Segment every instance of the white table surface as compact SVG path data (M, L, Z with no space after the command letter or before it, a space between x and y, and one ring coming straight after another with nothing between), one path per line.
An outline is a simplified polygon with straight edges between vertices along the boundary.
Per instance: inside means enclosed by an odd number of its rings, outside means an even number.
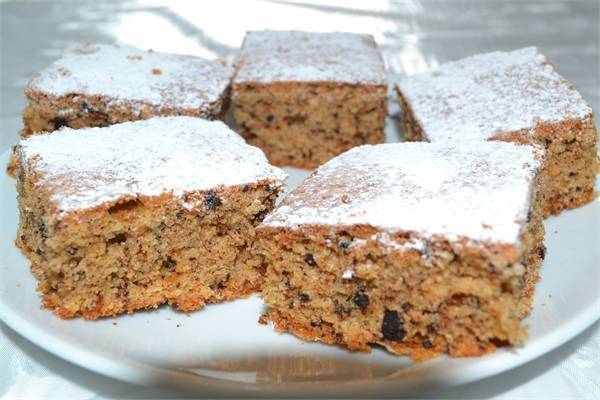
M408 74L428 69L442 62L480 52L536 45L557 65L561 73L574 83L594 110L600 110L600 2L594 0L520 1L487 0L435 1L425 0L385 1L381 0L324 2L320 1L217 1L201 2L113 1L109 2L45 1L0 1L0 153L17 141L21 125L20 113L25 104L23 88L33 75L60 55L65 47L82 41L121 42L144 48L213 57L217 56L233 58L246 30L270 28L274 29L333 30L373 33L380 45L389 68L396 74ZM600 324L598 322L561 347L530 363L497 376L474 383L440 391L422 392L424 398L572 399L600 399ZM38 399L173 398L183 394L131 385L101 376L75 366L43 350L0 323L0 397L4 399Z

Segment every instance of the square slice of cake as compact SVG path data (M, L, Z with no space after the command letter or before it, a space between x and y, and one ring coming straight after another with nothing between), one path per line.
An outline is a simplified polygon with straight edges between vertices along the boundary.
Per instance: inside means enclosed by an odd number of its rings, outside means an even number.
M263 278L263 261L254 252L256 227L273 206L286 174L269 164L260 149L250 146L221 122L189 117L158 117L147 120L123 123L101 128L61 129L51 134L30 136L17 145L13 156L17 181L20 218L16 243L30 259L32 272L39 281L38 290L43 294L43 304L62 318L80 316L90 319L154 307L167 303L183 311L195 310L206 304L247 295L259 288Z
M458 356L477 356L493 351L496 347L519 344L527 335L522 319L530 312L534 287L544 254L543 199L536 191L539 171L543 162L543 151L531 146L500 142L472 142L468 143L399 143L357 147L329 161L293 190L257 229L259 245L267 260L267 270L262 295L269 308L266 315L278 331L290 332L304 339L342 345L354 350L369 350L371 344L380 344L396 354L406 354L420 360L442 353Z
M249 143L261 147L271 162L276 164L306 168L316 167L336 155L354 146L369 143L380 143L384 141L384 127L387 110L387 79L384 62L371 35L343 33L324 33L293 31L256 31L247 33L243 43L238 63L238 68L232 84L232 101L235 119L240 126L240 132Z
M122 122L145 119L155 116L172 116L181 115L201 117L208 119L221 118L227 110L230 82L234 68L222 60L208 60L191 56L141 50L130 46L89 44L70 49L63 57L46 68L28 84L25 93L29 103L23 113L24 128L21 132L21 137L44 131L52 131L63 126L77 128L109 125Z
M563 210L578 207L593 200L595 178L598 172L597 133L593 112L575 88L560 75L552 64L536 48L530 47L508 52L496 52L472 56L458 61L444 64L434 71L415 75L401 80L398 87L404 133L409 140L423 140L432 142L474 140L498 140L541 145L546 149L543 193L547 197L545 215L558 214Z

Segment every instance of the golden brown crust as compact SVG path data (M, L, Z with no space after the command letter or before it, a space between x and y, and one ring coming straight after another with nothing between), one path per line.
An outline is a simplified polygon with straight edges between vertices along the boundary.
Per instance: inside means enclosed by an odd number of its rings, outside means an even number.
M209 298L196 297L182 300L178 303L171 303L162 296L157 295L153 297L145 296L143 300L121 304L112 303L107 305L99 296L96 302L89 308L76 311L63 306L63 302L58 299L54 296L47 294L43 294L42 303L45 308L53 310L53 313L61 319L72 319L80 316L87 320L93 320L106 317L111 317L126 313L131 314L136 311L142 310L155 309L166 303L181 312L189 312L201 309L208 304L244 298L260 290L260 285L243 287L240 290L230 289L223 290L222 295ZM37 290L42 292L42 288Z
M295 323L291 320L279 314L277 310L269 308L268 313L260 317L272 321L276 331L282 333L291 333L306 341L318 341L327 344L343 346L353 351L359 351L370 352L372 347L364 342L347 340L342 336L335 333L331 326L323 324L318 327L307 326L300 323ZM391 352L400 355L406 355L412 358L416 361L424 361L439 356L441 353L448 352L447 347L437 344L428 349L424 349L421 343L396 343L389 341L385 341L381 344ZM485 353L475 354L472 350L471 355L482 355ZM463 353L452 354L457 357L462 355ZM463 356L467 356L466 351Z

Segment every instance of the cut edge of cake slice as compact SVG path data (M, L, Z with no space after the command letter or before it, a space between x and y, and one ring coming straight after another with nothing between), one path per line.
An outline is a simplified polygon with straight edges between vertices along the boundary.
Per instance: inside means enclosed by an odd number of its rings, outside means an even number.
M266 281L261 295L269 307L266 316L278 331L292 333L304 339L342 345L354 350L369 350L374 343L384 346L390 351L423 360L445 352L453 356L481 356L499 347L519 345L527 335L522 320L531 310L534 287L545 252L542 218L543 198L537 194L538 174L543 162L543 151L532 147L496 142L483 144L449 144L406 143L359 147L345 153L321 167L291 192L257 230L262 251L267 261ZM494 227L506 217L495 207L488 208L484 201L486 197L491 201L512 201L515 223ZM435 220L461 208L465 210L457 219ZM509 187L517 182L513 178L518 178L522 191ZM485 182L494 179L504 180L500 185ZM428 196L418 195L417 191L428 192ZM474 193L483 190L479 200ZM470 223L479 219L479 226ZM473 218L469 213L480 214Z
M48 135L36 135L21 141L15 148L15 166L20 217L16 243L31 261L31 271L38 280L43 304L61 318L81 316L90 319L126 313L167 303L183 311L192 311L207 304L245 296L260 289L264 272L263 259L255 250L255 228L273 207L279 192L283 190L284 172L269 165L261 151L248 145L236 134L220 122L188 117L166 117L126 123L103 128L63 129Z

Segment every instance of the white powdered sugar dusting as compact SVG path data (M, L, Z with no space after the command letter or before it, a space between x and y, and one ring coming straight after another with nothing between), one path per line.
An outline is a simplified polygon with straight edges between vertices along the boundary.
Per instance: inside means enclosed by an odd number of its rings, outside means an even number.
M371 239L378 242L387 248L398 250L403 250L412 249L416 250L420 252L424 252L427 246L424 241L416 238L412 238L408 241L404 243L400 243L396 241L391 238L388 232L381 232L376 234L372 235Z
M464 143L403 143L360 146L340 155L322 166L289 194L279 207L263 221L264 226L298 228L309 226L345 227L358 224L371 226L392 234L399 231L416 233L424 238L439 234L447 236L449 240L469 240L516 244L529 210L533 186L544 155L541 149L494 141ZM397 245L422 250L425 243L415 241ZM374 238L384 245L390 246L391 238L384 234Z
M279 186L287 175L278 168L271 166L260 149L246 144L243 139L220 121L211 121L190 117L158 117L151 119L124 123L102 128L88 128L76 130L64 128L51 134L35 135L23 140L17 145L16 153L25 167L30 163L32 170L26 172L40 174L37 184L50 191L50 199L61 213L88 208L130 197L158 195L169 192L179 196L195 191L212 189L220 185L238 185L268 180Z
M267 30L248 32L244 40L238 64L238 69L233 83L256 82L261 83L284 82L321 82L325 81L342 83L387 85L387 77L383 60L371 35L336 32L327 33L294 31L275 31Z
M89 44L71 49L60 59L45 69L28 84L28 91L35 91L54 96L77 95L96 95L105 97L111 102L111 106L118 107L133 101L142 103L155 107L159 112L164 109L179 111L194 109L208 111L221 101L221 97L227 89L234 71L233 67L220 60L208 60L191 56L141 50L130 46L113 44L109 45Z
M558 74L552 64L534 46L509 52L495 52L473 56L457 61L443 64L435 71L418 74L401 80L399 90L405 98L422 128L427 141L487 139L495 135L526 129L531 131L540 122L557 122L569 118L583 118L592 114L592 110L573 86Z

